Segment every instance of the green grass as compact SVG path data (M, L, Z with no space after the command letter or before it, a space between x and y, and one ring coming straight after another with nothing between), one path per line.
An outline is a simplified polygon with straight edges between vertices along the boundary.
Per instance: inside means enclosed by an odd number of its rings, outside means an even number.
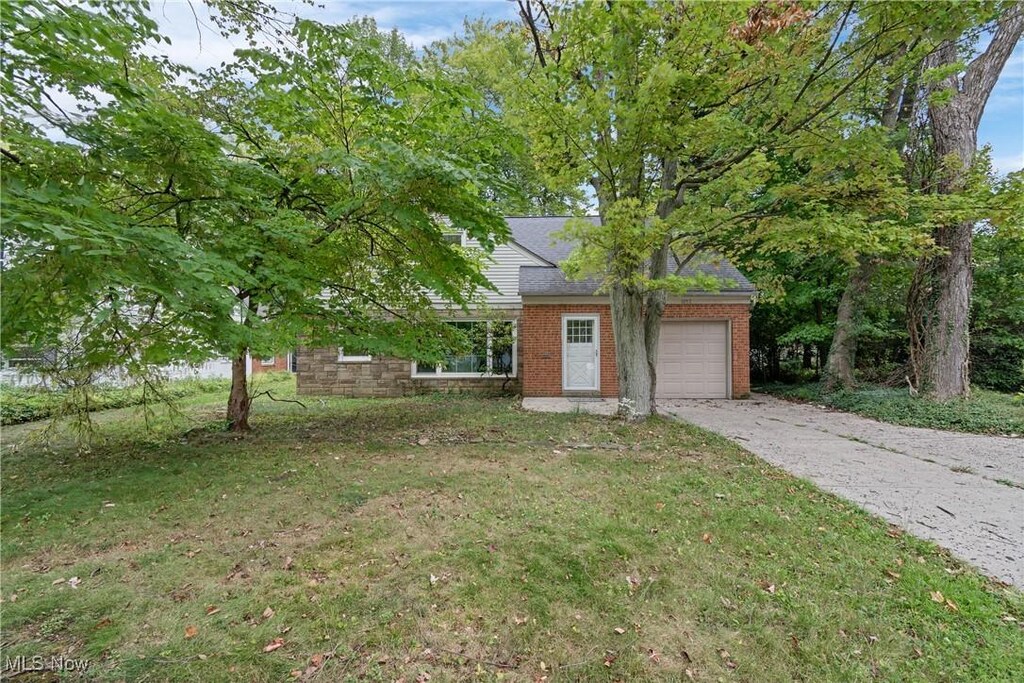
M825 393L820 383L809 383L800 385L772 384L760 386L757 390L789 399L810 402L896 424L970 433L1005 435L1011 434L1024 435L1024 401L1021 396L973 388L970 399L938 402L919 396L911 396L906 389L871 387Z
M663 418L635 426L596 416L523 413L511 400L437 397L385 401L309 400L306 407L262 400L254 407L254 434L238 436L221 432L223 397L202 397L173 414L151 415L148 435L130 409L104 416L91 450L79 452L56 431L52 442L33 441L27 424L14 435L30 442L16 448L4 429L2 547L4 656L63 654L92 660L88 680L279 681L298 676L320 680L538 680L909 681L1016 680L1024 655L1024 598L1014 590L987 581L932 545L901 534L862 511L781 472L716 436ZM263 652L278 637L283 646Z
M100 386L83 388L76 391L48 391L40 388L0 387L0 425L10 425L75 414L80 417L89 412L143 405L147 403L159 403L161 399L177 400L207 394L223 394L229 390L230 379L189 379L169 381L159 387L159 397L152 391L139 386L127 387ZM288 373L268 373L262 381L274 383L288 379Z

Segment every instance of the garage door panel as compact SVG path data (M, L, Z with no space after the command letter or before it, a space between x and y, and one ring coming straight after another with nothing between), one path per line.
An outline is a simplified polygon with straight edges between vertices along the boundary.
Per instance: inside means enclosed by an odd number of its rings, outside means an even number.
M730 361L730 349L728 343L728 323L724 321L701 322L665 321L662 326L659 344L657 398L725 398L729 396L728 377L728 365Z

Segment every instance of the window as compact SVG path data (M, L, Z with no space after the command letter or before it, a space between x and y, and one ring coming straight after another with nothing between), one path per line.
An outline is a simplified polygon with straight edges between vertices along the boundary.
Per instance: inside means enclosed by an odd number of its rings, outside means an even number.
M413 364L413 375L417 377L443 377L447 376L478 377L493 375L503 375L516 376L516 329L514 321L451 321L447 324L461 331L469 340L471 348L461 353L448 355L443 362L435 366Z
M566 339L567 343L579 343L588 344L593 342L593 331L594 321L591 319L566 319Z
M18 346L13 349L13 355L9 356L0 355L0 366L3 369L31 369L53 360L53 353L48 354L36 351L30 347L26 346Z
M261 358L260 362L262 366L274 366L276 362L276 357L271 357L267 358Z
M458 246L465 246L465 231L458 231L456 232L447 232L443 234L444 241L450 244Z
M372 361L372 356L368 349L355 345L351 344L345 347L339 347L337 359L339 363L363 363Z

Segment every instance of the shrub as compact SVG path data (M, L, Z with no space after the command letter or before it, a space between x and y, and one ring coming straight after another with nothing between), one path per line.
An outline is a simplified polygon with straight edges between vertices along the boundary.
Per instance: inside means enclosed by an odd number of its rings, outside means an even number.
M1024 434L1024 410L1014 396L976 388L969 399L939 402L920 396L911 396L907 390L872 386L826 393L820 384L789 385L771 384L759 388L764 391L788 398L817 403L840 410L856 413L885 422L903 425L972 433L997 434Z
M228 391L231 383L229 379L187 379L167 382L159 386L160 397L138 386L128 387L96 386L80 390L73 397L69 392L32 388L0 387L0 424L6 425L44 419L68 412L72 404L78 404L88 411L93 411L142 405L146 401L157 402L164 398L172 400L202 394Z

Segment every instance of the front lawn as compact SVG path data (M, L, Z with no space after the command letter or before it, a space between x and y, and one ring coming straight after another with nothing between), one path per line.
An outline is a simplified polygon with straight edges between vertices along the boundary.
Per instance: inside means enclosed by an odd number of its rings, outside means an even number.
M911 396L906 388L898 389L866 386L862 388L826 393L819 382L798 385L774 384L759 386L756 390L795 400L811 402L836 409L860 414L880 421L909 426L972 433L1002 435L1024 435L1024 397L974 388L969 399L938 402L919 396Z
M254 410L255 433L242 437L221 432L222 402L193 400L184 419L153 418L148 436L130 411L120 411L98 427L107 442L80 453L66 443L10 446L8 430L2 466L3 657L58 654L91 660L88 680L396 681L489 680L908 681L1015 680L1024 659L1024 599L1018 591L990 583L928 543L920 542L703 431L659 418L637 427L590 415L525 414L510 400L428 397L389 401L310 400L307 407L261 400Z

